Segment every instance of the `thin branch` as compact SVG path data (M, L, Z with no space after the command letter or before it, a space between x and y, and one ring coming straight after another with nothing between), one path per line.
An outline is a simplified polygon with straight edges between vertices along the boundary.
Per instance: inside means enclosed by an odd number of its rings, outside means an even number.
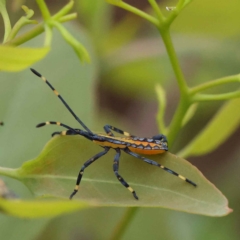
M139 208L137 207L128 207L125 212L120 221L117 225L113 232L112 237L111 235L110 240L117 240L122 239L122 237L124 233L129 225L129 224L132 220L132 219L135 215Z
M28 41L44 32L44 23L42 22L32 29L26 33L23 34L10 41L7 42L3 45L17 46L22 44ZM59 21L60 22L65 22L76 18L77 16L77 15L73 13L74 14L69 14L60 18Z
M148 0L148 1L152 7L156 14L159 20L159 24L161 24L165 19L165 18L162 13L160 8L156 1L157 0Z
M65 22L73 20L77 18L77 13L70 13L72 14L68 14L59 18L58 21L59 22Z
M168 55L177 80L180 90L181 94L187 94L188 92L188 88L184 77L175 51L171 38L170 34L168 29L164 30L159 29L160 32L164 42L165 46L167 50Z
M182 127L182 123L188 109L190 105L187 94L186 96L180 97L180 100L177 108L169 126L168 127L168 131L169 129L167 136L168 138L169 148L171 148L177 135Z
M30 20L30 18L34 15L34 11L25 6L22 6L22 9L25 11L26 15L27 16L22 16L15 24L12 29L8 37L7 41L9 41L15 38L15 37L19 31L22 27L28 24L35 24L39 23L35 20Z
M221 85L226 84L233 82L240 82L240 74L236 74L238 75L234 75L218 79L207 82L195 87L191 88L190 90L190 94L194 94L198 92L203 91L207 89Z
M70 0L68 4L67 4L58 12L54 15L53 14L52 19L57 20L61 17L64 16L73 8L74 2L73 0Z
M0 12L3 18L4 26L4 38L3 43L5 43L5 40L6 42L11 31L11 24L8 13L5 6L2 6L0 10Z
M117 6L124 9L137 15L147 20L153 24L158 27L159 25L159 20L152 16L132 6L122 1L118 1L106 0L113 5Z
M44 0L36 0L36 1L38 5L44 20L46 21L50 19L51 17L51 15L46 4Z
M230 93L216 94L197 94L191 98L192 102L197 102L208 101L212 101L227 100L240 97L240 91L235 91Z
M14 169L8 168L0 167L0 174L4 176L10 177L16 179L18 179L19 181L20 178L19 174L18 169Z
M166 94L164 90L160 84L157 84L155 88L155 90L157 94L159 108L157 116L157 120L159 127L160 131L165 135L167 135L167 131L164 120L166 105Z

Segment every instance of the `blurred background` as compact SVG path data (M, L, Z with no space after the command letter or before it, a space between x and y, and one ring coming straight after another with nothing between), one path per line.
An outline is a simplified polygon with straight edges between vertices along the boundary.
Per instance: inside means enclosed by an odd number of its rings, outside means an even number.
M166 89L167 97L166 124L171 120L179 99L179 93L175 78L162 41L157 30L147 22L121 9L113 7L102 0L75 0L75 9L79 18L64 25L87 49L91 57L91 64L81 64L71 47L66 44L58 32L54 31L52 48L47 57L33 66L53 83L83 120L91 129L99 131L99 124L110 124L140 136L151 136L160 132L156 119L158 105L155 87L158 82ZM240 239L239 176L240 154L239 143L240 127L235 133L213 152L203 156L187 159L194 165L213 183L218 187L229 200L229 205L235 211L226 217L216 218L195 215L158 208L151 209L145 208L140 209L122 239L163 239L170 240L181 239L192 240L209 239L213 240ZM239 19L240 1L234 0L227 3L202 0L194 0L179 16L172 25L171 34L181 66L190 87L200 83L226 76L239 73L240 53L239 49L240 35ZM34 127L37 123L48 120L56 120L75 126L76 122L43 84L28 69L17 73L0 73L0 121L4 121L5 126L0 128L0 166L17 168L25 161L36 157L50 137L49 128L39 130ZM25 240L36 239L71 239L108 239L114 228L125 212L125 208L105 208L101 207L69 214L52 219L43 219L29 220L0 215L0 239L16 240L20 238ZM201 103L195 115L180 133L171 152L175 152L185 146L201 130L217 111L224 102L215 102ZM20 6L24 4L35 11L34 19L42 19L35 1L8 1L8 11L13 24L24 14ZM10 189L23 198L31 198L32 196L28 189L21 183L9 178L2 178ZM45 1L53 14L69 1ZM127 2L141 9L149 9L148 0L128 0ZM23 45L40 48L43 44L44 36L40 36ZM166 6L174 6L177 1L161 1L163 13L167 15ZM231 83L228 87L220 90L233 91L237 86ZM1 36L4 31L2 20L0 18Z

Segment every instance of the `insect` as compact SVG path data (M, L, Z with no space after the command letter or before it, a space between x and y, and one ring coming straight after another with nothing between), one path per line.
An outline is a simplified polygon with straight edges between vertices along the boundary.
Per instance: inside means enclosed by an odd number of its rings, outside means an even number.
M0 125L4 125L4 123L0 121Z
M56 125L61 126L67 129L67 130L59 132L54 132L52 136L57 135L80 135L88 139L102 147L105 150L95 155L85 162L81 168L78 174L75 188L70 196L70 200L78 192L80 183L85 169L90 165L101 157L105 155L110 149L114 149L116 152L113 163L113 170L117 178L123 186L127 188L133 195L134 199L139 199L136 193L133 189L121 176L118 171L121 152L122 151L149 164L159 167L167 172L176 176L190 184L196 187L197 185L190 180L172 170L152 160L138 154L145 154L149 155L160 154L168 151L168 145L166 137L162 134L157 135L150 138L143 138L135 136L127 132L121 130L110 125L105 125L104 128L106 134L100 134L94 133L82 122L65 101L62 97L49 82L48 80L35 70L31 69L32 72L43 80L52 90L73 116L80 124L84 130L80 129L76 129L68 126L60 122L50 121L44 122L37 125L37 127L42 127L46 125ZM120 134L124 135L124 137L117 137L111 132L114 131Z

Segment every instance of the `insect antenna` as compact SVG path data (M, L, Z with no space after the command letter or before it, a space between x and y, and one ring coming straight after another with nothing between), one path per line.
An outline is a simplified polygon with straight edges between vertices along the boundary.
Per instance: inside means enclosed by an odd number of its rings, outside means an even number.
M38 72L35 70L31 68L30 69L34 74L42 79L52 90L55 94L62 102L69 111L74 117L81 125L86 131L92 134L93 134L91 130L82 122L69 106L61 96L50 83L47 79Z
M38 128L42 127L46 125L56 125L61 126L67 129L71 130L77 134L76 130L62 123L53 121L46 121L48 122L43 122L38 124L36 127Z

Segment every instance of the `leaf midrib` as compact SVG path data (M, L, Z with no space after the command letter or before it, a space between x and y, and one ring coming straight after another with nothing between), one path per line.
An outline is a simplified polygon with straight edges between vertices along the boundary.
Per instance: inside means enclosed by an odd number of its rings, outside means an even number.
M221 207L222 205L214 203L211 203L194 198L188 196L171 190L159 187L155 187L146 185L129 182L130 185L133 186L146 188L156 190L156 191L169 192L174 195L183 197L184 198L189 199L193 201L211 206L216 206ZM24 177L25 178L37 178L42 179L40 178L59 179L64 179L71 180L75 181L77 179L74 177L67 176L59 175L61 176L55 175L29 175ZM99 183L112 184L119 185L119 183L115 181L107 180L92 179L84 177L86 178L82 179L83 182L94 182Z

